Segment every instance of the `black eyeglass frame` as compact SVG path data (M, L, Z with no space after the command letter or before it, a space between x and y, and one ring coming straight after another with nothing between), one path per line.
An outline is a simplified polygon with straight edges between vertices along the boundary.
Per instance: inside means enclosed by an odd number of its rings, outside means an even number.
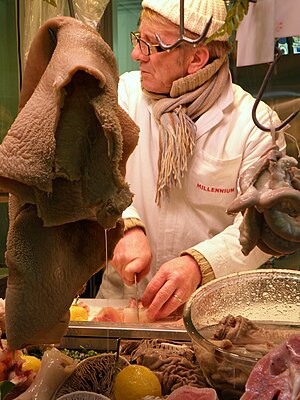
M168 50L164 50L159 44L150 44L148 43L144 40L140 38L140 32L135 31L131 31L133 32L130 32L130 37L132 45L135 49L136 45L139 45L140 51L141 51L143 55L149 56L156 53L167 51ZM147 49L147 53L146 54L141 45L141 43L145 45ZM155 49L155 50L153 49L154 47Z

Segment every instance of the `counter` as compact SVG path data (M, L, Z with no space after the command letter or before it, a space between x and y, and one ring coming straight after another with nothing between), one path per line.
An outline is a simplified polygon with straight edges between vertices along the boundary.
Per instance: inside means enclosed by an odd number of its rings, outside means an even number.
M91 319L104 307L113 307L116 309L128 306L129 300L105 299L78 299L88 306L90 310L89 317L90 321L70 321L69 328L60 345L61 348L78 349L82 346L87 349L93 349L101 352L116 351L119 339L131 340L150 339L161 339L179 342L191 342L182 320L178 321L172 321L149 323L101 322L92 322Z
M101 322L83 322L70 322L68 330L66 334L61 341L60 348L78 349L82 346L86 349L92 349L101 352L116 351L118 346L118 340L163 339L183 343L190 342L190 339L184 327L168 323L131 324L125 323Z

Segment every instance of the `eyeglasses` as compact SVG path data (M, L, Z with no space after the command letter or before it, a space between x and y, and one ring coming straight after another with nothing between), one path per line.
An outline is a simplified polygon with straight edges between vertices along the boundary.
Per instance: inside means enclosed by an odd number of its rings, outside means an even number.
M149 56L155 53L166 51L158 44L150 44L140 38L140 33L138 32L130 32L130 36L131 42L134 48L138 45L139 45L140 50L143 55Z

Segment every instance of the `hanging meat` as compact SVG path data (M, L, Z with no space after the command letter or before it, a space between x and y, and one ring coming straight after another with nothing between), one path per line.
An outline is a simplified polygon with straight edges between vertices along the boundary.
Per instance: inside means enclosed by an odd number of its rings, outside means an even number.
M297 167L298 163L295 158L285 155L275 146L247 169L242 175L240 179L241 194L229 205L227 212L231 214L243 212L243 220L240 226L240 242L243 254L248 255L256 245L263 251L268 254L277 255L284 255L293 253L300 249L300 171Z
M256 111L268 82L275 68L283 53L280 49L276 47L274 61L270 65L256 98L252 111L253 121L258 128L272 134L273 146L266 154L262 156L243 173L240 179L240 185L241 193L230 205L227 210L228 215L243 212L243 220L240 226L240 242L243 254L248 255L256 245L265 253L277 256L292 254L300 249L300 169L298 169L298 161L294 158L284 154L276 145L276 133L280 131L297 116L300 110L294 112L277 127L272 126L272 120L269 128L265 127L257 120Z
M97 31L70 17L56 17L45 22L34 39L27 60L20 97L19 113L0 147L0 189L10 193L9 208L9 227L6 257L9 274L6 295L6 334L9 348L13 350L32 344L58 344L67 329L69 318L69 307L80 288L105 264L105 230L108 237L108 258L112 257L114 246L123 234L122 212L132 202L132 195L124 179L126 160L138 142L138 128L125 112L118 106L117 99L118 76L116 63L112 50L103 40Z

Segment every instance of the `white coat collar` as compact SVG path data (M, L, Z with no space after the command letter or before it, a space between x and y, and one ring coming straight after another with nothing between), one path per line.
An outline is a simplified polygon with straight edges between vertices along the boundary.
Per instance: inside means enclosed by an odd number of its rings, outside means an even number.
M234 96L233 91L232 81L230 77L230 79L222 94L216 102L209 110L199 117L200 118L196 121L197 131L196 140L198 139L215 126L221 121L223 117L224 111L229 105L233 103Z

